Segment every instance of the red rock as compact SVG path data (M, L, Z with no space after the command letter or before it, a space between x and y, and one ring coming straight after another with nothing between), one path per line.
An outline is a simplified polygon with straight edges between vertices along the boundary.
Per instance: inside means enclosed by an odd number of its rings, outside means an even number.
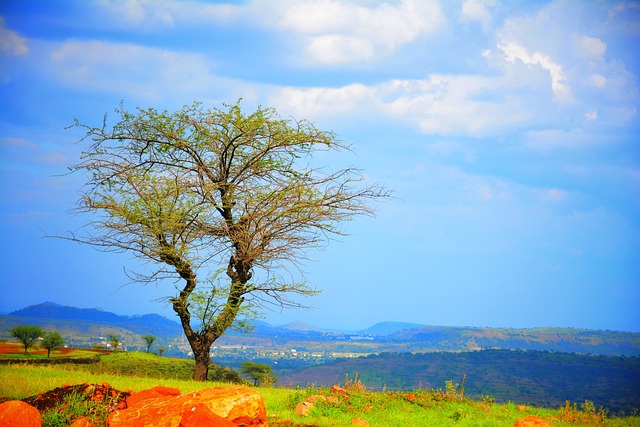
M42 420L39 411L34 407L24 402L17 400L12 400L0 404L0 427L42 427Z
M301 416L308 416L310 412L313 408L315 405L312 403L307 401L303 401L299 403L296 407L294 411L295 414Z
M301 402L297 405L294 411L297 415L304 416L308 416L311 410L315 407L316 403L320 401L327 402L328 400L325 396L321 395L312 395L307 397Z
M341 394L346 395L348 394L346 390L343 388L337 385L333 385L331 389L332 394L333 393L337 393Z
M180 390L176 388L167 387L161 386L157 386L150 389L140 391L131 395L126 399L127 407L135 406L140 402L147 399L156 398L174 397L180 395Z
M516 421L513 427L553 427L551 423L550 423L545 419L541 417L537 416L527 416Z
M95 425L85 417L83 416L82 416L76 419L75 419L71 425L71 427L95 427Z
M363 426L367 427L370 426L370 423L366 420L356 417L352 419L352 425Z
M140 401L124 410L114 412L107 419L106 427L136 427L151 426L178 427L185 413L200 404L204 405L213 413L237 425L243 425L247 427L267 427L266 409L262 396L254 390L240 386L210 388L174 397L151 398Z
M184 412L180 422L179 427L201 427L205 426L210 427L238 427L234 423L213 413L208 407L203 404L199 404Z

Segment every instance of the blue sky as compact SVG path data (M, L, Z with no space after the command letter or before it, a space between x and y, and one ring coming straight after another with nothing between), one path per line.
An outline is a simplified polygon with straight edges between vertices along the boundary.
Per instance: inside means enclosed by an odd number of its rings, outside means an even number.
M265 320L277 325L300 319L320 327L357 330L387 320L443 325L510 327L551 326L640 331L640 148L639 89L640 3L564 1L404 1L262 0L225 2L92 0L49 2L4 0L0 4L0 200L2 260L0 313L47 301L126 314L160 313L172 317L171 309L156 300L173 292L173 285L151 286L129 285L123 270L141 267L124 254L103 254L91 248L42 236L74 230L88 219L69 215L81 184L80 177L63 175L83 150L78 129L65 129L75 118L96 126L123 101L125 106L176 109L197 99L213 107L242 98L245 107L274 106L282 116L309 120L355 146L353 155L317 159L331 166L353 165L364 169L367 181L384 183L397 198L379 205L376 218L360 218L344 225L350 236L308 255L313 260L304 266L309 283L324 292L304 302L315 309L265 312Z

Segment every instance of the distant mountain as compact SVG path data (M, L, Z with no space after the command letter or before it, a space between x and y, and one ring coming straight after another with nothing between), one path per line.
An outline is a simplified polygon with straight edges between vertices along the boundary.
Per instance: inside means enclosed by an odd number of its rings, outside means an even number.
M307 331L322 332L324 331L320 329L301 321L297 321L280 326L279 328L287 330L298 331Z
M414 351L418 349L430 348L448 351L454 351L480 349L513 349L600 354L607 355L640 355L640 333L616 331L590 330L574 328L531 328L523 329L422 326L417 328L407 329L382 337L377 340L382 343L410 343L406 351Z
M368 328L358 332L358 333L363 335L382 336L390 335L404 330L418 328L426 325L412 323L398 322L380 322Z
M180 324L157 314L149 314L137 316L123 316L97 309L85 309L61 305L50 302L34 305L9 313L8 317L14 317L49 320L72 321L78 323L101 324L126 329L138 335L153 335L157 337L174 338L182 335L182 329Z

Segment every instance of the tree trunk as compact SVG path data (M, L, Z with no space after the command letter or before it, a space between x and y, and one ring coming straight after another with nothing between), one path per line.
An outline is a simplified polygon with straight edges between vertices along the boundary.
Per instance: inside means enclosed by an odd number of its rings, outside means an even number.
M193 379L196 381L207 381L208 377L208 372L210 363L209 350L211 344L206 344L200 343L197 345L191 345L194 352L195 364L194 375Z

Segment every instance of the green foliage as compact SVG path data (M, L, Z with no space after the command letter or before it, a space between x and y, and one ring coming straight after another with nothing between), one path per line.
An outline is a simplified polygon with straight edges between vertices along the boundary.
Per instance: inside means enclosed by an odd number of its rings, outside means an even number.
M108 334L107 337L110 343L111 347L113 351L116 351L118 347L120 344L120 339L118 335L112 334Z
M42 427L65 427L70 426L75 419L84 416L96 426L104 426L108 416L113 409L108 402L100 402L89 400L80 393L72 393L65 397L61 404L49 410L42 412Z
M151 347L155 341L156 339L156 337L151 335L144 335L142 337L145 342L147 346L146 351L148 353Z
M39 326L29 325L18 325L10 330L11 335L20 341L24 346L24 354L26 355L29 347L41 336L45 333Z
M273 386L278 379L272 374L272 367L268 365L264 364L247 361L241 363L241 372L246 375L252 378L254 382L254 385L266 387Z
M42 342L42 346L47 349L47 358L49 358L51 351L56 349L64 345L65 341L59 332L48 332L44 334Z
M144 352L114 352L101 356L98 363L82 365L68 365L69 370L79 370L99 374L118 374L150 378L188 380L193 377L193 361L187 359L163 357ZM208 380L230 383L245 383L236 371L213 364L209 367Z

